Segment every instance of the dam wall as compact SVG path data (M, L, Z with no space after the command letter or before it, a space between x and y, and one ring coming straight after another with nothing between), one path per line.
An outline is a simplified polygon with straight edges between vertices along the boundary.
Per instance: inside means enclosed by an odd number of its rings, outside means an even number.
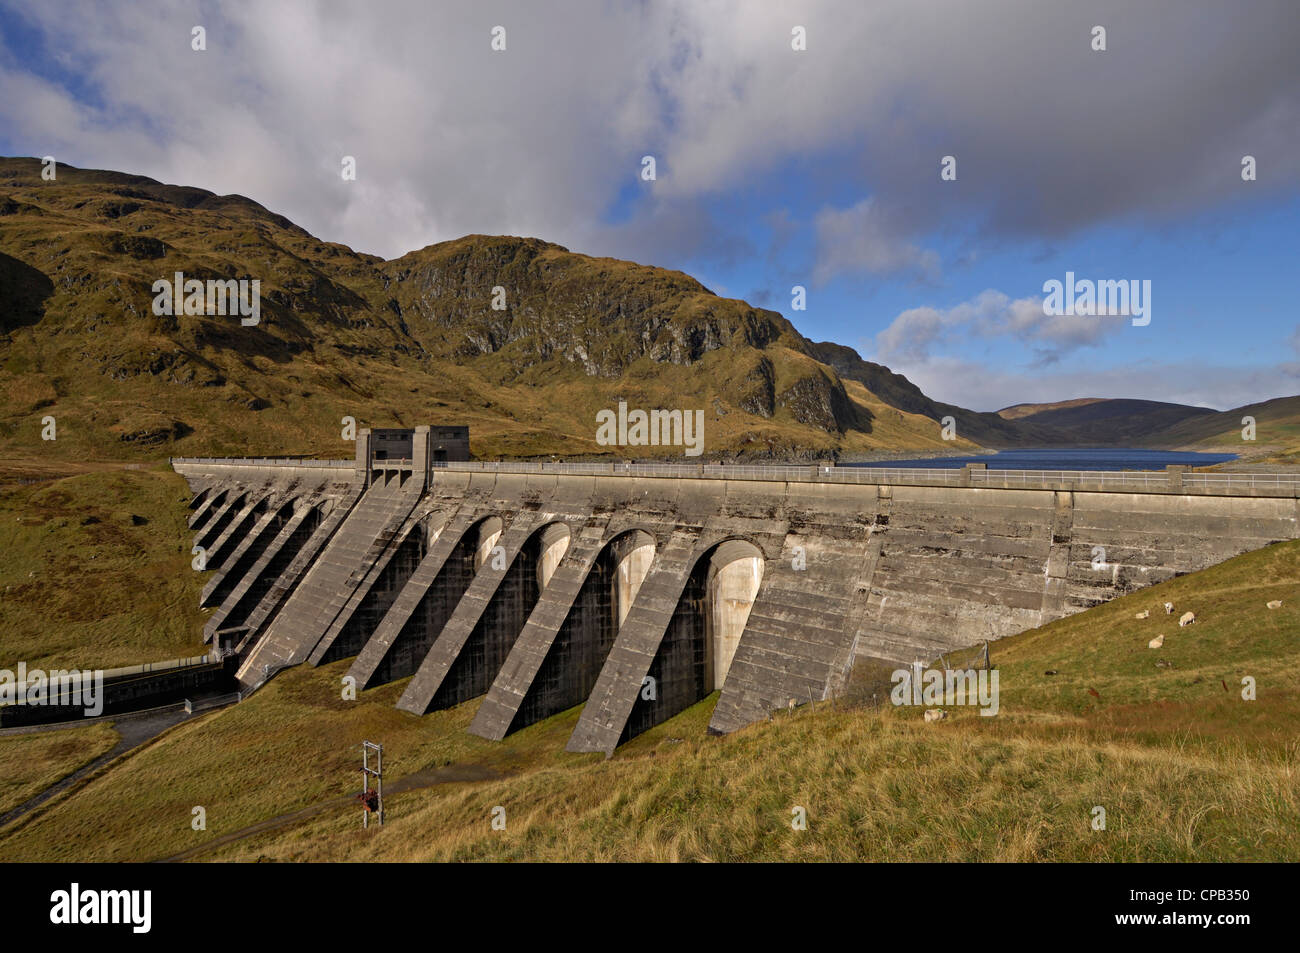
M1297 538L1300 481L1288 476L1196 473L1052 473L685 465L473 463L435 460L424 428L416 429L410 454L376 458L363 430L356 461L172 460L194 491L192 530L217 561L203 595L215 609L204 633L236 661L241 687L251 691L286 666L348 659L359 690L410 677L397 706L416 715L476 700L471 732L494 740L566 708L584 705L568 748L611 753L621 742L719 690L710 729L730 732L790 704L827 699L842 690L857 660L905 663L1010 635L1272 542Z

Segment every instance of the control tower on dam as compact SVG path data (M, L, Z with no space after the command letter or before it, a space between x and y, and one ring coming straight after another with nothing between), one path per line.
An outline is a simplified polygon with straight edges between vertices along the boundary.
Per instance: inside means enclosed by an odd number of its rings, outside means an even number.
M471 462L467 427L359 430L354 460L172 459L194 493L190 523L209 575L201 604L213 608L204 635L221 654L237 656L237 678L250 691L287 666L349 659L360 690L410 677L398 707L419 714L481 698L470 731L492 740L575 705L584 706L569 749L605 752L720 689L710 728L726 733L795 702L828 699L842 690L857 659L905 663L1018 632L1255 548L1300 536L1300 477L1243 473L995 471L868 468Z

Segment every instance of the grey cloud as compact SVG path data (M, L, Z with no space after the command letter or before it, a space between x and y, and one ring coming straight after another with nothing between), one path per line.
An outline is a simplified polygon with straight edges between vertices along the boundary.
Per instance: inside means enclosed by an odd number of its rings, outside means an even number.
M73 164L140 172L167 181L250 195L325 238L389 256L473 231L533 235L580 245L618 188L635 175L635 162L659 121L636 52L651 13L592 4L563 15L525 2L488 12L473 4L391 3L380 17L363 5L214 3L109 5L53 2L20 11L101 91L103 108L79 107L68 92L15 66L13 52L0 59L1 115L13 141L33 143L35 153L55 152ZM490 51L490 27L507 23L507 52ZM190 50L190 28L197 23L207 28L207 51ZM343 182L339 173L343 154L357 157L357 181Z
M74 164L119 168L260 199L323 237L386 254L475 231L538 235L575 247L592 247L605 233L598 223L647 152L663 158L655 199L665 208L729 190L794 158L851 155L864 195L823 213L821 228L848 241L817 259L821 281L843 270L934 274L938 261L912 237L973 214L984 234L1051 237L1117 217L1167 218L1241 196L1240 155L1258 157L1261 177L1248 194L1261 201L1299 182L1300 22L1288 0L1097 3L1087 9L1004 0L976 4L951 0L935 16L913 17L905 5L856 5L814 0L796 9L740 3L575 4L391 2L379 17L365 5L236 2L112 5L54 0L11 10L36 25L62 65L82 74L103 101L91 107L15 64L18 50L0 57L0 120L30 153L62 152ZM958 156L958 182L940 183L937 164L944 153ZM1106 24L1110 49L1093 54L1087 42L1092 24ZM344 153L358 157L358 182L342 184L337 172ZM508 28L508 52L491 53L488 30L498 22ZM207 52L190 51L189 30L197 22L208 28ZM790 27L807 26L808 52L790 50ZM671 233L676 221L667 215L643 226Z
M826 249L818 259L822 281L842 271L881 273L916 266L915 236L972 220L970 241L1029 238L1052 240L1105 221L1168 222L1229 201L1265 201L1300 184L1300 57L1300 20L1289 0L1257 0L1226 7L1212 0L1137 4L1116 0L1080 6L1000 0L976 4L953 1L931 17L908 16L904 6L807 3L795 15L782 8L724 5L691 12L694 55L665 87L682 120L672 135L678 190L723 189L747 170L763 172L787 157L846 150L856 156L857 181L894 247L881 247L869 229L857 254ZM791 54L785 42L794 19L808 26L808 53ZM1239 177L1244 153L1260 159L1260 180L1247 186ZM959 161L957 182L939 181L940 158L951 153ZM1094 23L1107 26L1108 50L1096 53L1089 47ZM861 206L843 202L841 217ZM715 21L735 17L728 29Z

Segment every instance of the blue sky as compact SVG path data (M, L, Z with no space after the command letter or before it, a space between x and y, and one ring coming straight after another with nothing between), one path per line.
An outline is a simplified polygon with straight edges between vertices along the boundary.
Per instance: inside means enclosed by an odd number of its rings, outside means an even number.
M16 4L0 0L0 155L51 155L77 166L115 169L253 198L322 237L387 257L472 232L539 236L578 251L684 270L717 293L783 312L810 339L837 341L910 377L931 396L977 409L1084 396L1143 397L1225 408L1300 391L1300 308L1293 288L1300 231L1300 17L1286 0L1055 4L1001 0L922 3L438 3L181 2ZM1070 271L1080 278L1150 280L1151 324L1134 328L1126 318L1042 315L1043 283ZM807 288L807 311L791 311L791 286ZM340 178L341 156L357 158L357 181ZM943 156L956 157L956 181L939 179ZM640 179L642 155L655 156L657 179ZM491 50L491 28L506 27L506 50ZM1255 156L1257 180L1241 180L1244 155ZM203 25L207 49L192 49L192 29ZM794 27L804 27L807 49L792 49Z

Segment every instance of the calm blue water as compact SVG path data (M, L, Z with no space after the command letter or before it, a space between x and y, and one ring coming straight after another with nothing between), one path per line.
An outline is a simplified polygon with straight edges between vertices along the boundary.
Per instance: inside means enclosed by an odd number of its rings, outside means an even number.
M851 466L875 467L959 468L968 463L985 463L989 469L1070 470L1162 470L1168 465L1208 466L1237 459L1238 455L1120 448L1009 449L989 455L882 461L846 465Z

